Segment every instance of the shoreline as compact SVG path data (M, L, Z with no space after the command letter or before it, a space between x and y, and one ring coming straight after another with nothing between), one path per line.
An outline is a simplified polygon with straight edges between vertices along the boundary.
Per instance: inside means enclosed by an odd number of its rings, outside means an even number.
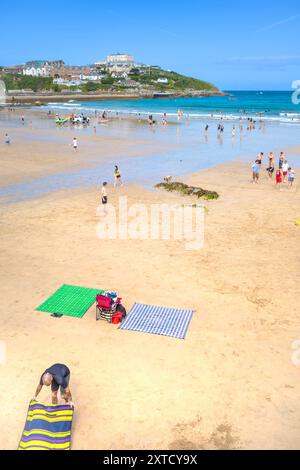
M92 187L100 181L110 181L113 165L118 163L127 184L140 184L147 188L161 182L164 176L170 174L179 181L188 177L203 168L214 168L226 160L231 166L237 161L248 161L248 172L246 179L251 173L250 162L253 158L247 146L244 154L239 148L239 142L234 155L231 141L229 135L225 150L219 143L216 137L209 147L203 135L202 142L195 141L189 150L187 146L191 145L189 136L190 126L182 125L168 125L167 128L158 124L156 129L151 129L144 121L138 122L133 119L111 119L104 125L99 124L94 134L93 124L87 128L73 126L57 127L53 121L53 116L49 120L46 112L38 110L18 110L14 113L7 112L7 121L0 121L2 129L9 133L13 143L8 147L0 141L0 155L2 162L2 169L0 181L0 192L2 201L12 201L27 198L33 199L67 188ZM293 167L299 167L300 146L291 141L290 145L271 147L275 153L284 150L288 156ZM75 154L72 146L72 137L79 134L79 149ZM25 126L21 124L20 116L25 114ZM215 159L205 155L215 153ZM201 155L207 159L203 163ZM229 156L223 158L225 151ZM136 174L136 166L140 171ZM269 130L272 137L273 130ZM194 131L198 134L196 126Z
M37 104L37 102L62 102L70 100L83 101L112 101L123 100L156 99L160 99L186 97L201 97L226 96L229 94L216 90L215 91L191 92L183 93L185 92L174 92L166 93L165 96L159 96L160 92L138 93L111 93L113 92L105 93L68 93L64 94L60 93L48 93L50 94L42 93L23 94L13 93L7 94L6 97L7 103L17 105L18 102L31 104Z

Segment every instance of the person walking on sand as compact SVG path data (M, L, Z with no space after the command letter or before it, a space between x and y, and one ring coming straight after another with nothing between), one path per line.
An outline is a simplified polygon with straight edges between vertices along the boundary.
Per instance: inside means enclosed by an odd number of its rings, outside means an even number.
M281 190L282 176L282 172L280 168L278 168L276 172L276 187L279 187L279 190Z
M290 166L288 169L288 187L290 190L293 186L294 181L295 177L295 172Z
M69 387L70 375L70 370L66 365L58 363L53 365L44 371L41 376L40 381L35 393L33 400L37 401L37 397L42 389L43 386L51 386L52 396L52 404L58 404L57 394L59 389L62 398L73 407L72 397L71 392Z
M77 150L78 146L77 139L75 136L73 139L73 149L76 150Z
M121 175L117 165L115 165L114 170L114 187L119 186L123 186L122 180L121 179Z
M259 179L260 165L259 161L258 160L254 160L256 161L252 164L252 183L256 183L257 184Z
M103 182L101 192L101 200L103 207L104 213L107 214L106 207L106 205L108 201L107 191L106 186L107 188L107 182Z
M6 132L5 137L5 144L6 144L10 145L11 141L9 136Z

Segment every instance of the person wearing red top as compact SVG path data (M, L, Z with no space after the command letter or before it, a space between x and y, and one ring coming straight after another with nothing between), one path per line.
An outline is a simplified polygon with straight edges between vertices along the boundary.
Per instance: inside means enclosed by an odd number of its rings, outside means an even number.
M280 169L278 168L276 172L276 186L280 186L278 187L281 188L282 178L282 173Z

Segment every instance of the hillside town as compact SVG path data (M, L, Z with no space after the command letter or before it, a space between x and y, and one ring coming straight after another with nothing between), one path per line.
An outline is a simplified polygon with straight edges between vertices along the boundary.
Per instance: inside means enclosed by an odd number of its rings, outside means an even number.
M89 81L96 82L100 82L104 79L110 77L122 81L126 81L126 86L137 86L140 84L130 79L130 75L148 74L150 69L157 71L163 70L158 66L153 66L137 63L132 55L128 54L122 54L118 53L116 54L108 55L105 60L97 62L93 64L85 65L68 65L62 60L35 60L29 61L24 64L11 66L6 66L0 67L1 73L6 73L36 77L49 77L53 78L53 83L69 87L82 85L85 82ZM157 80L158 83L167 84L168 80L165 76Z
M68 65L62 60L32 60L19 65L7 66L0 67L0 77L5 83L8 95L29 95L36 92L49 93L88 93L105 91L120 93L124 91L128 94L137 94L145 96L171 96L179 93L191 94L218 93L219 91L212 84L182 75L170 70L163 70L159 65L148 65L136 61L133 55L117 53L109 55L103 60L87 65Z

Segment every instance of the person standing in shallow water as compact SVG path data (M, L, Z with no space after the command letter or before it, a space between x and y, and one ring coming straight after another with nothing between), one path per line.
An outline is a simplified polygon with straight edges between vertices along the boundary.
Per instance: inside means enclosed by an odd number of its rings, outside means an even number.
M76 150L77 150L78 146L77 140L74 136L73 141L73 149Z

